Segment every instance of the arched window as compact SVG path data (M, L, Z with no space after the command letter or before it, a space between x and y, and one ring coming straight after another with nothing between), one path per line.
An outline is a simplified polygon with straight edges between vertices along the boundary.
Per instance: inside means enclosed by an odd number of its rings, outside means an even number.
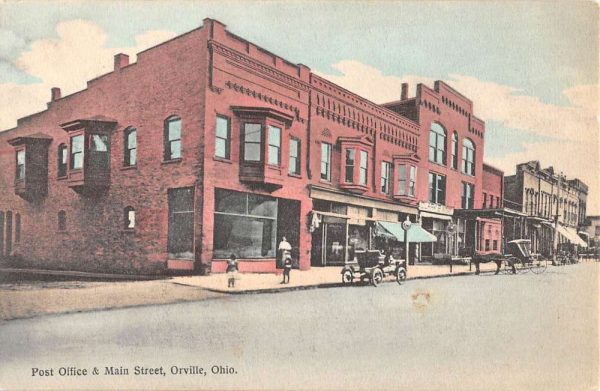
M136 222L135 210L133 207L129 206L125 208L124 209L124 228L127 229L131 229L135 228Z
M436 163L441 164L446 164L446 132L444 128L440 125L436 123L432 123L430 132L429 143L429 160Z
M66 212L62 210L58 212L58 230L61 231L66 231L67 227L67 219Z
M171 116L165 120L164 127L164 161L180 159L182 155L182 131L181 118L177 116Z
M128 167L136 165L137 161L137 132L135 128L129 126L124 132L124 140L123 144L124 158L124 166Z
M458 134L455 130L452 135L451 154L452 154L451 159L451 168L453 169L457 169L458 153Z
M475 176L475 147L473 143L470 139L466 138L463 140L462 161L462 172L468 175Z
M58 146L57 155L57 176L59 177L63 177L67 176L68 153L68 149L67 145L63 143Z

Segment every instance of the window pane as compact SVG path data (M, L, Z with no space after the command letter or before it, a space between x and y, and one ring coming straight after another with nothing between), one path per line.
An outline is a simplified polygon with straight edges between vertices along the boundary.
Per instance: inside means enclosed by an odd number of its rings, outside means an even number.
M269 128L269 145L280 147L281 145L281 129L277 127L271 126Z
M223 215L218 213L214 215L215 219L214 230L214 258L228 258L231 253L235 254L239 258L254 258L275 257L275 236L276 225L274 220L265 219L242 216Z
M245 144L244 155L244 159L247 161L260 161L260 155L261 157L260 148L260 144L247 144L249 143Z
M67 164L68 152L67 147L64 145L60 147L59 157L60 155L60 162L65 165Z
M345 173L345 181L349 183L353 182L354 178L354 172L355 154L355 150L353 149L346 149Z
M321 146L321 161L329 163L330 157L330 144L324 143L322 143Z
M73 156L73 168L75 169L79 169L83 167L83 152L82 154L81 152L74 155Z
M136 165L137 155L137 151L136 149L132 149L129 153L129 164L132 165Z
M181 188L177 189L170 189L168 193L169 211L173 213L178 212L194 211L193 203L194 191L193 188Z
M279 147L275 146L269 145L268 150L268 164L275 165L279 165L279 155L280 151Z
M135 226L135 210L128 210L127 213L127 224L126 228L134 228Z
M17 160L17 164L25 165L25 152L24 150L20 150L18 151L17 152L16 158Z
M252 194L248 194L248 214L251 215L258 216L271 217L275 218L277 214L277 203L276 199L269 197L258 195Z
M244 140L247 142L255 142L260 143L261 141L261 125L259 124L254 124L248 123L244 125Z
M136 132L137 131L133 130L128 133L127 142L127 147L130 149L136 148L137 144L137 139Z
M245 193L216 189L215 192L215 211L220 212L224 212L240 214L247 214L247 194Z
M290 139L290 156L297 157L299 156L299 140L294 139Z
M81 152L83 151L83 147L84 137L83 135L79 135L71 138L71 149L72 153Z
M99 135L95 134L93 135L92 136L92 151L103 152L107 152L108 150L108 136L104 135Z
M215 155L218 157L227 158L226 140L218 138L215 141Z
M181 121L180 119L176 119L174 120L170 120L168 123L168 140L170 141L177 140L181 138Z
M216 136L223 139L228 139L229 131L229 120L226 118L217 116L216 127Z
M181 157L181 141L179 140L175 141L171 141L170 143L171 155L171 159L176 159Z
M401 196L402 195L406 194L406 166L402 165L400 166L399 167L399 174L398 179L399 177L398 188L398 192Z

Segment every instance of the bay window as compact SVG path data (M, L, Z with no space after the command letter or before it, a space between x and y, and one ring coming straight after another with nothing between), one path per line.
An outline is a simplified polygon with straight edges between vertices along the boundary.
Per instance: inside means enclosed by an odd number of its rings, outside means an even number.
M281 155L281 128L274 126L269 126L268 139L268 164L278 166L280 165Z
M416 178L416 167L414 166L410 166L410 170L409 185L408 194L411 198L415 196Z
M398 194L401 195L406 195L406 190L407 176L406 167L405 165L401 165L399 166L398 185Z
M73 170L83 169L84 153L84 134L79 135L73 136L71 138L71 147L70 164L70 168Z
M262 130L262 125L257 123L245 123L243 129L244 129L243 156L243 160L249 162L261 162Z
M354 180L354 175L355 153L355 149L346 149L345 168L345 182L348 183L352 183Z
M16 151L16 171L15 178L17 181L26 179L25 178L25 149L20 149Z
M359 184L365 186L367 185L368 177L368 153L365 151L361 150L360 153L360 163L359 180Z

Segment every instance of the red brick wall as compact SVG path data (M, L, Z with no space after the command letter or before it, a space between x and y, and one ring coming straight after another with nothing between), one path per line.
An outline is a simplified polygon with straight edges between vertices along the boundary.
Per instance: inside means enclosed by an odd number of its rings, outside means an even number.
M21 243L14 246L15 252L22 255L27 263L40 267L101 271L153 273L163 270L166 264L167 188L184 186L199 186L196 193L201 195L202 161L199 156L204 124L203 112L207 62L205 29L198 29L173 40L169 41L139 54L137 62L88 82L88 88L51 103L48 110L22 119L15 130L0 133L0 157L3 169L0 173L0 209L21 213L22 225ZM59 144L68 142L68 134L58 125L66 122L101 114L119 121L111 140L111 185L106 195L82 196L68 187L65 180L57 180L57 149ZM39 203L26 202L14 194L14 149L5 141L16 136L43 131L54 139L49 148L48 196ZM183 158L179 163L163 164L163 120L173 113L182 117L183 135ZM138 145L137 168L123 170L123 130L130 125L137 128ZM136 211L137 226L134 232L123 232L123 209L132 205ZM57 214L60 209L67 212L67 232L57 232Z

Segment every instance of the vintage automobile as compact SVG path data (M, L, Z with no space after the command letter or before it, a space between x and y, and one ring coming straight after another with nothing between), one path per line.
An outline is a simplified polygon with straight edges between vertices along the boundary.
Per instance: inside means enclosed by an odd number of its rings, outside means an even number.
M378 250L354 251L354 256L344 266L341 271L342 279L343 284L351 284L356 278L362 282L368 279L372 285L377 286L382 282L385 276L392 275L395 277L399 285L406 280L406 265L404 260L395 259L390 255L383 254Z

